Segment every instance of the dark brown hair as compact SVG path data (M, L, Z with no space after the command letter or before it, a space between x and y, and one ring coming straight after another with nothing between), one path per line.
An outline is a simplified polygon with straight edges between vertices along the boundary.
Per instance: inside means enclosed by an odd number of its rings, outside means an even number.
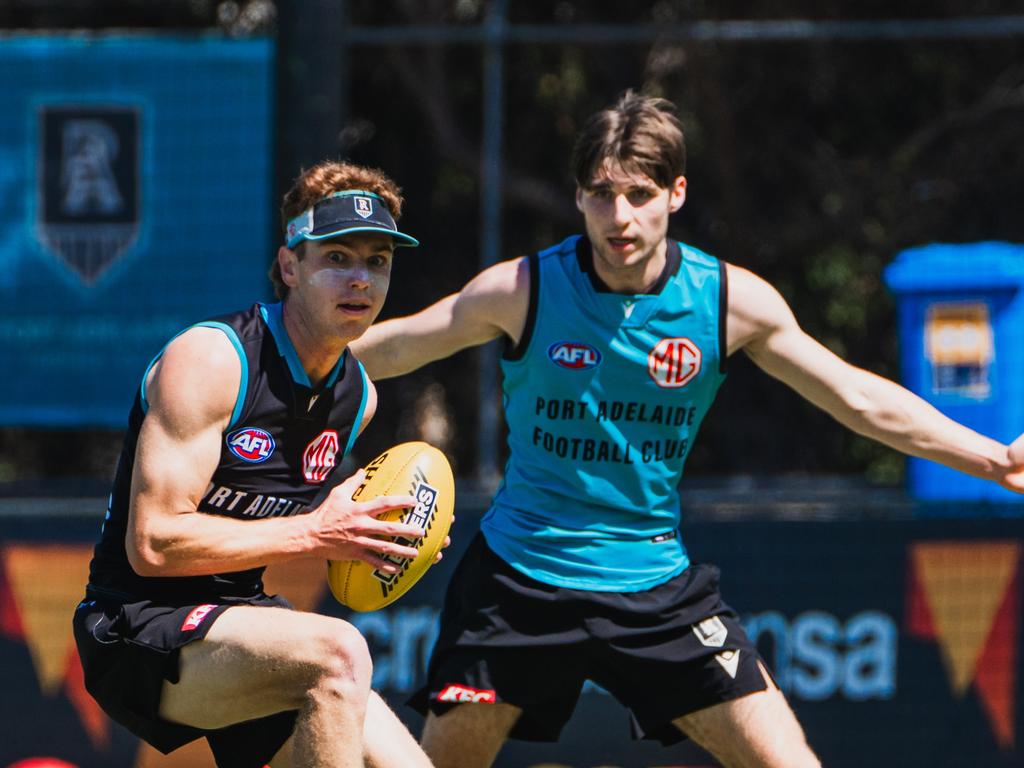
M666 99L642 96L628 89L614 105L597 112L587 121L577 139L572 154L572 170L577 184L585 189L591 186L595 173L610 159L627 173L640 173L652 179L659 187L670 188L676 178L685 174L685 144L682 126L675 114L675 105Z
M284 197L280 212L281 217L282 237L289 221L333 193L348 190L360 190L374 193L380 197L396 222L400 219L403 201L400 188L381 170L339 161L325 161L302 171ZM276 255L268 272L277 298L284 299L289 291L282 279ZM304 256L304 240L294 248L300 259Z

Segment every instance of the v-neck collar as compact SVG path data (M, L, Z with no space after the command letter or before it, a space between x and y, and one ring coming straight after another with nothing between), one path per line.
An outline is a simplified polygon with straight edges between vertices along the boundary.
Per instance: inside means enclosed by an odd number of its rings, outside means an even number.
M625 328L641 328L661 308L666 286L675 276L680 268L682 260L681 248L675 240L669 240L666 255L666 264L660 277L648 292L636 294L612 292L594 271L591 242L583 235L576 243L576 261L582 282L579 289L582 300L599 317L616 327Z
M576 252L577 260L580 270L589 280L595 292L600 293L614 293L625 296L654 296L660 294L671 278L677 273L681 263L681 250L677 241L671 239L667 240L665 265L658 279L647 292L633 294L614 291L601 278L594 267L594 261L592 253L592 244L586 236L581 236L577 243Z
M309 377L302 364L284 325L283 316L283 305L281 301L273 304L260 304L260 314L272 334L279 353L285 360L294 382L308 389L313 389ZM324 390L334 386L344 365L345 357L347 353L347 348L341 354L323 385Z

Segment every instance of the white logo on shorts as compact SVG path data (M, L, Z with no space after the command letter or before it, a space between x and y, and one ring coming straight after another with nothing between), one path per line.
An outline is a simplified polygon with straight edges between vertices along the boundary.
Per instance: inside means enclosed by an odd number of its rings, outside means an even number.
M718 616L715 616L702 621L693 627L693 631L701 644L707 647L721 647L724 645L728 631L724 624Z
M725 670L730 677L735 679L737 675L740 651L738 650L728 650L715 655L715 659Z

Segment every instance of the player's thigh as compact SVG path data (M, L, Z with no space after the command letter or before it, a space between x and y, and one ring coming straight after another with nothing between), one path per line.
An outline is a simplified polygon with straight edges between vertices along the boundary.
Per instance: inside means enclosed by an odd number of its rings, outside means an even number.
M820 768L820 764L808 746L802 729L780 690L772 684L766 690L750 694L688 714L674 721L674 725L712 754L727 768Z
M486 768L491 765L522 712L518 707L503 703L465 703L454 707L440 715L428 712L421 740L422 746L436 768Z
M371 667L365 641L354 627L338 619L275 607L235 606L220 615L203 640L184 645L180 652L180 674L178 683L164 682L159 714L167 720L203 728L216 728L301 707L308 692L326 674L340 674L367 678Z

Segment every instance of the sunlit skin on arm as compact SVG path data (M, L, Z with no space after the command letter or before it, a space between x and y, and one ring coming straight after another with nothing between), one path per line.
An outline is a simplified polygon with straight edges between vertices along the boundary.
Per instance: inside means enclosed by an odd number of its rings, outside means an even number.
M409 496L387 496L364 502L352 502L351 496L363 477L360 472L338 486L316 510L296 517L240 520L196 511L218 463L223 431L227 427L239 390L240 362L228 338L217 329L193 328L173 341L148 376L147 392L150 408L141 428L133 476L126 545L131 566L142 576L191 576L241 570L305 556L344 560L362 560L379 568L394 569L379 556L415 557L417 550L375 537L388 536L421 537L422 529L409 525L379 521L376 517L387 510L415 505Z
M727 322L727 342L730 355L741 348L757 365L852 430L908 454L933 460L967 473L995 481L1013 491L1024 492L1024 435L1009 448L953 421L919 397L895 383L847 363L801 330L787 302L770 284L746 270L728 264L729 306Z
M448 296L416 314L375 324L360 338L351 343L351 347L366 368L368 375L374 379L393 377L412 371L430 362L447 357L462 349L483 344L504 335L516 344L522 333L529 305L529 268L526 258L518 258L492 266L475 277L460 292Z

